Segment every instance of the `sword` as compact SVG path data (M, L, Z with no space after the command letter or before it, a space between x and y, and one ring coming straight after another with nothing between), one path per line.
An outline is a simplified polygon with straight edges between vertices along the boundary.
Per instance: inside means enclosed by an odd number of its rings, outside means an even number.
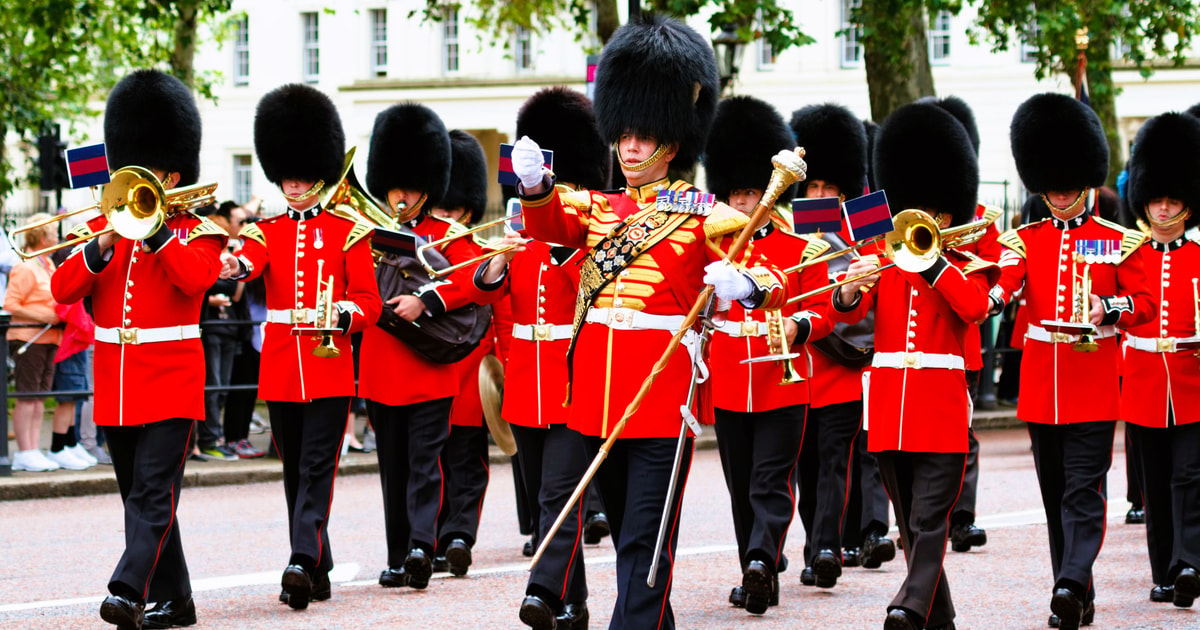
M43 328L38 331L32 338L16 350L15 355L23 355L27 350L34 343L49 330L52 328L53 324L46 324Z

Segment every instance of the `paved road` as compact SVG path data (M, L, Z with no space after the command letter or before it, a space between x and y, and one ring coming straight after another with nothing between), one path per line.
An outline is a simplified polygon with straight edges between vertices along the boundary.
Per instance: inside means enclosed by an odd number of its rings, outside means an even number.
M520 554L510 468L498 464L494 467L473 567L466 578L436 578L426 591L381 589L374 583L385 557L380 495L376 476L356 475L339 477L331 531L336 561L334 598L297 613L276 602L279 575L287 559L283 494L279 482L185 489L179 511L200 617L198 628L522 628L515 614L524 590L526 561ZM724 603L730 587L739 582L727 496L716 451L698 451L687 488L672 599L679 628L880 628L887 604L904 574L898 561L878 570L848 569L834 590L800 587L796 571L782 574L782 605L757 619ZM122 519L115 494L58 499L0 502L0 628L107 628L96 612L122 542ZM1051 581L1044 526L1026 434L1020 430L983 432L980 523L988 528L989 545L969 554L948 553L947 570L959 613L958 626L965 629L1044 629ZM1123 525L1125 480L1119 437L1111 476L1108 540L1097 565L1098 611L1094 628L1200 628L1200 612L1147 601L1150 581L1142 526ZM607 542L587 550L593 628L606 627L615 591L612 548ZM796 557L804 540L798 522L787 548Z

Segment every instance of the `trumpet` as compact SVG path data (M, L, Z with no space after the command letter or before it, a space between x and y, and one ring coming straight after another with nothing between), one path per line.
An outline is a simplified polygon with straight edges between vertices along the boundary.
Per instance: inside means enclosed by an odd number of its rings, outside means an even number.
M1085 263L1084 254L1076 253L1073 262L1076 266L1083 263L1082 273L1074 273L1073 292L1073 305L1071 322L1079 324L1087 324L1090 328L1081 334L1078 341L1073 344L1074 351L1088 353L1096 351L1099 347L1093 336L1095 329L1090 322L1090 315L1092 286L1090 272L1090 264Z
M334 277L331 273L326 279L322 279L324 260L318 260L316 303L315 302L316 320L313 327L297 327L292 329L292 335L301 335L314 333L320 336L313 338L320 341L319 345L313 349L312 354L320 358L332 358L340 355L340 351L336 346L331 335L342 332L337 325L337 312L333 293L334 287Z
M891 267L898 267L903 270L918 273L931 267L944 250L966 245L980 240L993 220L982 219L960 226L941 230L931 217L923 210L907 209L894 216L894 230L882 236L892 262L869 273L847 278L835 283L789 298L788 304L799 302L874 274ZM834 256L827 254L785 269L783 273L792 273L813 265L817 261L823 262L877 241L880 236L850 247L838 250Z
M482 254L465 261L460 262L438 270L425 260L425 252L442 246L460 238L466 237L496 227L513 217L507 216L502 216L474 227L455 232L444 237L421 245L417 249L417 257L430 275L435 278L443 277L465 267L471 266L516 249L521 244L512 244ZM527 239L523 242L528 242L533 239Z
M749 364L779 361L783 363L784 374L778 385L788 385L807 380L797 373L791 360L804 355L790 351L788 342L784 327L784 319L780 309L766 310L768 355L746 359L740 363Z
M109 183L105 185L98 203L22 227L12 232L12 236L58 222L88 212L99 210L109 220L106 227L87 235L70 238L53 246L30 252L16 246L20 239L12 239L15 252L24 260L80 244L95 237L114 232L127 239L142 240L153 234L161 227L167 216L196 209L214 203L216 182L193 185L166 191L157 177L148 169L137 166L126 166L114 172Z

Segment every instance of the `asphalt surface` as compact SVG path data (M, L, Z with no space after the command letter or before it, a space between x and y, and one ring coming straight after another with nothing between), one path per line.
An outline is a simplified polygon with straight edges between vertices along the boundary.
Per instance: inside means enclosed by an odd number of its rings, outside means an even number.
M330 531L335 562L333 599L298 613L278 603L279 577L288 557L283 489L277 479L257 481L279 462L189 462L188 475L194 484L184 489L178 513L191 572L201 628L374 628L382 626L429 628L523 628L517 616L527 574L516 523L511 467L494 463L471 573L459 579L439 574L425 591L381 588L374 583L386 560L378 476L348 471L373 472L374 454L350 454L338 479ZM889 602L905 573L899 560L876 570L847 568L835 589L801 587L796 570L782 574L781 605L756 618L725 603L730 587L740 582L726 491L716 450L698 448L686 491L672 597L678 628L879 628ZM103 491L94 495L0 501L0 628L109 628L96 612L123 544L123 522L117 495ZM1052 583L1044 521L1026 433L1021 429L981 431L980 525L988 528L988 545L966 554L947 552L946 569L957 608L959 629L1044 629ZM1125 487L1122 443L1118 436L1110 479L1107 541L1096 566L1097 612L1094 628L1199 628L1200 612L1147 601L1151 585L1142 526L1123 524ZM612 546L607 540L586 550L592 628L606 627L616 592ZM0 481L5 487L57 483L60 490L72 490L71 478L111 477L110 469L75 473L18 474ZM786 551L798 558L805 534L796 521ZM101 480L77 485L100 489ZM211 486L218 480L243 482Z

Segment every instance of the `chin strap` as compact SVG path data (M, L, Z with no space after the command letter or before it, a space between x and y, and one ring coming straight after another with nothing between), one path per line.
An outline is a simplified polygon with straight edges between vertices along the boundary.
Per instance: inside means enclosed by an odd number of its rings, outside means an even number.
M650 155L647 159L639 163L631 165L626 163L621 157L619 149L615 143L613 148L621 168L633 172L640 172L649 168L662 158L667 151L667 146L663 144L659 144L654 153Z
M1160 228L1170 227L1186 220L1191 216L1191 212L1190 208L1185 208L1175 216L1162 222L1158 222L1154 220L1148 207L1146 213L1147 218L1153 227Z
M1040 195L1042 199L1053 215L1060 220L1065 221L1073 218L1079 214L1079 210L1083 205L1091 189L1085 188L1072 203L1065 207L1061 208L1053 204L1045 194Z
M307 200L317 195L324 187L324 180L318 180L305 192L295 196L288 195L285 191L283 195L288 202L299 202Z

